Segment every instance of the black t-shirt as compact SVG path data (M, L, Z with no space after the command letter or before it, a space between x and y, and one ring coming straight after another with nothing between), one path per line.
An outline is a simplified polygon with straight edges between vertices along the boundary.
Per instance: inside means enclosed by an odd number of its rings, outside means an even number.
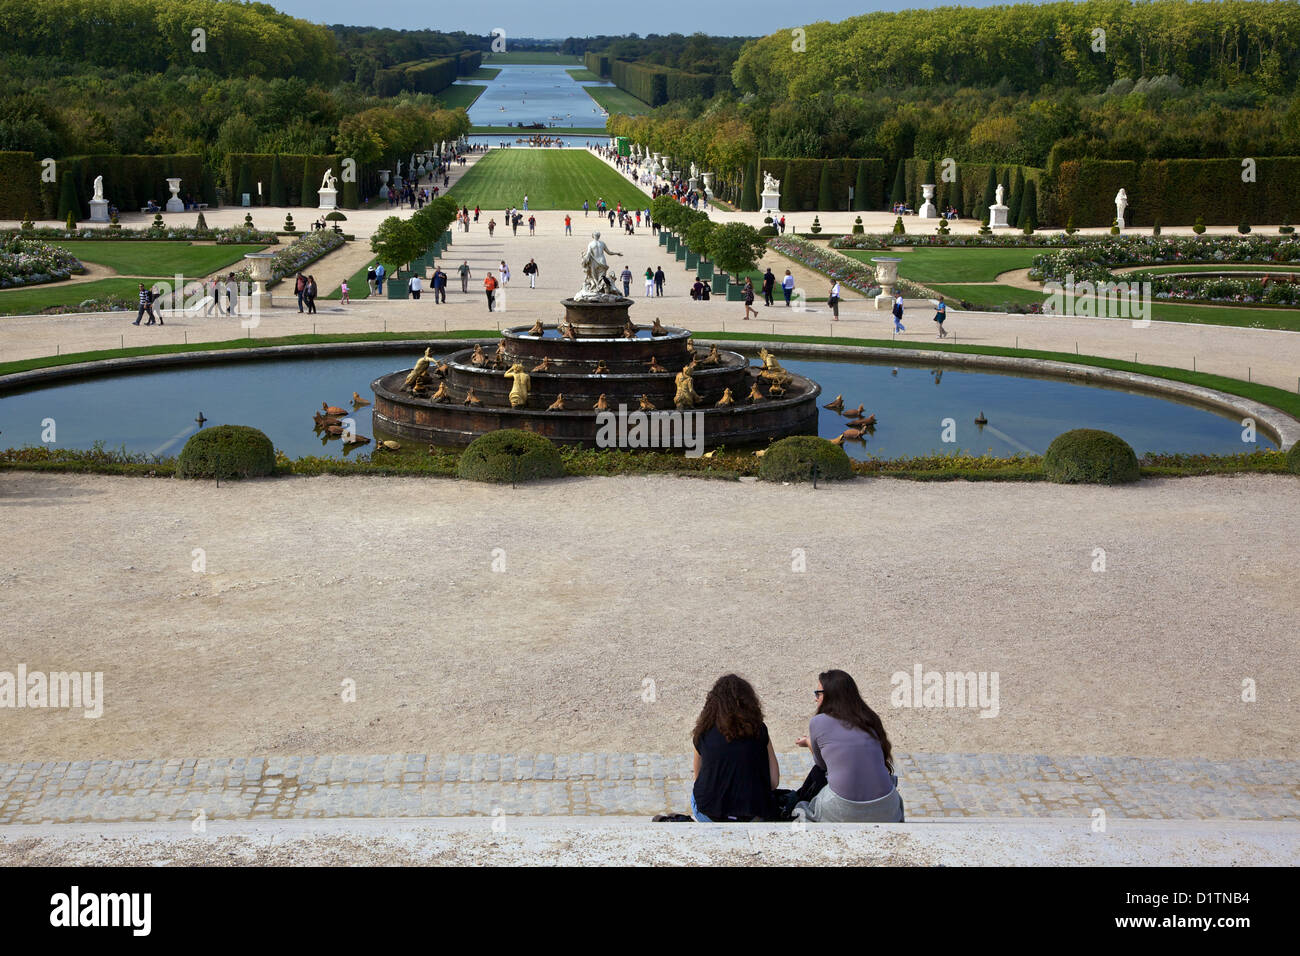
M767 749L769 742L768 729L763 724L757 737L738 739L728 742L716 726L705 733L695 745L701 757L700 773L694 784L694 794L697 808L711 820L719 821L734 817L744 821L755 818L772 819L775 814Z

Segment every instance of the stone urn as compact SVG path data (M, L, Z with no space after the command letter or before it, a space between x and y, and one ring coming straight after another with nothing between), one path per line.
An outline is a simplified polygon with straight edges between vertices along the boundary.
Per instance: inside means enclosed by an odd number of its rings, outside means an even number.
M272 261L274 254L263 252L245 254L253 284L251 295L251 305L254 310L272 307L272 296L267 288L267 284L272 278Z
M881 288L881 292L875 299L875 307L879 309L891 309L898 277L898 268L901 258L895 257L873 257L871 261L875 267L875 277Z
M385 188L387 187L390 179L391 171L386 169L384 170L379 170L381 186Z
M920 219L933 219L938 218L938 213L934 201L936 184L922 184L923 197L924 201L918 214Z
M711 172L702 172L703 188L706 199L712 201L713 197L713 178L714 174Z
M167 177L168 187L172 195L167 201L165 207L166 211L171 212L184 212L184 204L179 197L179 193L182 179L177 177Z

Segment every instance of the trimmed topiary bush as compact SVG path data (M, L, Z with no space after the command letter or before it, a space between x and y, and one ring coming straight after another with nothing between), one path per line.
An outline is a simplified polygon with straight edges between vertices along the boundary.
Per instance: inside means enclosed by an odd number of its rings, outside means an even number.
M1244 235L1251 233L1251 227L1244 219L1237 227L1239 234Z
M468 480L513 483L564 476L564 466L559 449L545 437L531 432L514 429L501 429L476 438L461 454L457 469L458 477Z
M758 476L764 480L778 482L790 482L809 481L813 480L813 465L817 465L817 480L844 480L853 476L850 458L843 449L829 441L820 437L799 435L787 437L772 444L760 460Z
M864 234L864 225L861 216L857 216L852 227L852 234Z
M1137 458L1132 448L1124 440L1109 432L1092 429L1076 429L1059 435L1049 446L1043 458L1043 471L1049 480L1060 483L1118 484L1139 480L1140 475Z
M223 425L201 430L189 439L177 459L177 476L185 478L215 478L216 480L267 476L275 473L275 451L269 438L259 430L248 426Z
M1300 442L1296 442L1287 453L1286 460L1289 471L1294 474L1300 475Z
M1205 233L1206 229L1202 216L1198 216L1192 228L1194 233L1198 235Z
M896 217L895 223L892 229L892 234L897 235L905 235L905 226L901 215Z

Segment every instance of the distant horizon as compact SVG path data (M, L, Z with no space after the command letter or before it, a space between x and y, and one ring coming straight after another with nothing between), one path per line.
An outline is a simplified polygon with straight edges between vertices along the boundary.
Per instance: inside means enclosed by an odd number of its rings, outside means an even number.
M544 7L533 0L499 0L488 15L475 8L440 13L435 24L426 23L427 12L404 0L375 0L365 7L374 23L353 23L359 10L351 0L270 0L269 5L287 14L318 24L408 30L435 30L449 33L464 32L487 37L497 28L505 30L508 50L511 36L538 41L605 35L690 34L698 32L713 36L764 36L781 29L823 21L836 22L863 14L951 6L978 7L1014 5L1003 0L972 0L958 4L947 0L905 0L902 4L881 0L809 0L795 8L778 0L744 0L705 6L689 0L660 0L652 11L614 6L593 16L589 8L578 6ZM1055 0L1022 0L1035 6Z

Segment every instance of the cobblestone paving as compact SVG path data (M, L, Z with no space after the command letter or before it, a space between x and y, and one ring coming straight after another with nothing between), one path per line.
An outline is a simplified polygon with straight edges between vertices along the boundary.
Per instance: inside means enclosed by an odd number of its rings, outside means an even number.
M640 815L689 810L690 757L641 753L519 754L479 753L0 763L0 824L190 820L201 809L207 819L242 820L353 817L440 817L482 814L537 815ZM900 785L909 820L944 817L1083 817L1100 807L1112 818L1300 820L1300 762L1277 760L1229 761L979 754L899 754ZM780 755L784 787L797 787L811 764L807 753Z

